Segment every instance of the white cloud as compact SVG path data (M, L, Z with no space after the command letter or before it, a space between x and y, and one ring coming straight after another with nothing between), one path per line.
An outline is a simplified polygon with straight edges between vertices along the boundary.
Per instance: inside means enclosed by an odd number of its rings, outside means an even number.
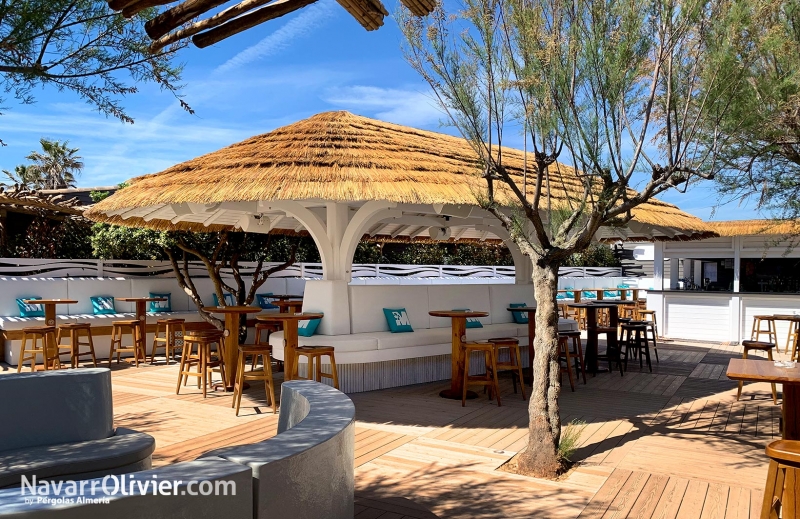
M303 9L300 14L282 26L273 33L252 46L240 52L215 69L213 73L224 73L275 54L286 48L294 41L312 32L331 18L335 13L333 0L323 0Z
M440 121L446 118L431 94L412 89L383 88L371 86L349 86L330 90L324 100L331 104L365 115L371 115L379 119L400 124L418 127L426 127L435 126Z

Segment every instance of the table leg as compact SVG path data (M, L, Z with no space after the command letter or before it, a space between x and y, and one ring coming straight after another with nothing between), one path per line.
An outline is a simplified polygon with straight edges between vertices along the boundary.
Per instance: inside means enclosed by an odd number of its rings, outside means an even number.
M597 308L587 307L586 309L587 313L586 317L587 321L587 336L585 358L585 363L587 368L592 374L596 374L599 370L598 361L598 342L597 319Z
M800 385L792 384L782 384L782 393L783 438L787 440L800 440L800 409L797 408L800 404Z
M139 340L140 344L139 346L142 351L145 362L147 357L146 350L146 301L135 301L136 318L139 323Z
M463 391L463 380L465 365L465 361L463 354L462 346L465 339L466 323L466 318L452 317L452 347L451 364L452 368L451 383L451 388L440 392L439 396L448 399L461 400ZM477 393L471 391L467 391L467 399L474 399L478 397Z
M45 322L46 326L55 326L56 322L56 304L44 304Z
M224 357L223 361L225 365L225 390L229 392L233 391L234 381L236 380L239 340L239 321L240 315L235 313L225 313L225 330L228 334L224 338Z
M625 289L621 289L620 292L620 299L623 300L627 300L627 290Z
M284 340L284 380L287 381L292 380L295 369L296 357L295 350L298 346L298 320L288 320L283 322ZM311 378L311 374L309 374L309 378Z

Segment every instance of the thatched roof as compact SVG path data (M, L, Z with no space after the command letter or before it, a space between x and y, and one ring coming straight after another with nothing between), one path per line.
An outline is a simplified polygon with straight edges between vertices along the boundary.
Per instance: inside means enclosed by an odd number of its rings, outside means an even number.
M465 139L384 122L340 111L323 113L179 164L161 172L132 179L129 186L91 208L86 214L91 219L117 224L155 228L212 231L231 227L227 225L200 225L195 222L174 221L173 214L144 217L128 214L124 220L120 212L131 209L182 203L210 204L235 201L320 200L356 202L379 200L410 204L458 204L477 205L476 195L484 191L486 182L476 174L479 168L475 153ZM715 236L703 221L661 200L653 200L631 211L636 222L675 230L695 238ZM556 164L549 169L553 206L584 198L582 184L571 167ZM503 147L504 162L510 172L523 184L523 151ZM499 187L498 200L502 203L515 200L506 187ZM529 159L529 192L532 187ZM635 236L640 240L654 236Z
M46 212L71 217L79 217L83 215L84 209L77 198L58 194L38 192L16 185L10 188L0 185L0 208L11 212L32 213Z
M767 235L779 236L784 235L796 235L800 234L800 222L793 220L776 220L765 219L761 220L734 220L728 221L706 222L709 227L722 236Z

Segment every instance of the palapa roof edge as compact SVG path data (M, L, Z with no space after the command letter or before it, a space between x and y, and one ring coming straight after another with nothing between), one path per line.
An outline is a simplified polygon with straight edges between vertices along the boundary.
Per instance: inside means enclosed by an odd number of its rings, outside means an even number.
M776 219L749 219L746 220L709 221L705 223L716 232L722 237L726 237L752 235L768 235L772 236L791 235L800 235L800 221L796 220Z

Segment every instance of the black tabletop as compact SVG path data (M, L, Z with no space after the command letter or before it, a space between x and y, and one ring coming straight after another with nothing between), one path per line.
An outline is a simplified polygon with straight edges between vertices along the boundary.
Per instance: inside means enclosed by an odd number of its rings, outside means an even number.
M617 306L621 304L630 304L634 302L630 301L603 301L601 302L577 303L566 303L568 307L579 308L612 308Z

